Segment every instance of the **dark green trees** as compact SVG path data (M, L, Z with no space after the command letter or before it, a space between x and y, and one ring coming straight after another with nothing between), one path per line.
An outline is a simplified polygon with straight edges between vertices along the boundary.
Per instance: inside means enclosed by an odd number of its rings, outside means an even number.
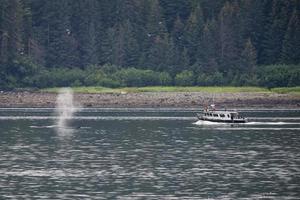
M20 0L1 0L0 9L0 15L1 13L0 20L0 53L1 63L7 64L11 62L22 54L24 53L24 48L22 38L22 24L23 16L21 4Z
M23 73L26 73L26 69L22 69L16 64L17 60L25 54L23 37L23 14L22 5L21 1L17 0L1 0L0 3L0 89L5 88L11 88L13 84L15 84L23 75Z
M250 39L248 39L245 44L244 49L241 54L241 68L243 69L243 73L252 74L255 72L255 68L257 63L257 55L256 50L252 43Z
M72 14L70 18L71 25L67 32L68 39L74 39L73 47L70 46L72 54L77 56L78 61L77 66L83 68L89 65L98 63L97 44L97 31L96 33L97 16L98 2L95 0L84 0L80 1L76 1L70 4ZM77 58L72 58L75 59Z
M300 46L300 15L299 10L295 9L290 19L287 30L284 37L281 58L283 63L292 64L298 64L300 61L300 50L299 52Z
M240 43L241 41L239 33L240 29L239 22L239 8L237 3L236 2L232 3L226 2L220 13L219 18L219 33L220 55L220 71L222 72L226 72L230 69L237 69L240 67L239 62Z
M186 27L185 25L183 36L184 34L185 45L186 49L187 49L191 64L192 63L194 63L198 61L203 58L203 52L207 51L205 50L202 42L203 40L202 35L203 37L204 18L203 14L202 9L199 3L198 3L196 7L192 10L189 17L186 22Z
M120 69L134 68L141 70L149 70L162 72L175 83L183 77L189 77L189 85L197 83L206 85L235 84L246 84L250 73L255 77L259 77L261 66L272 64L291 64L298 65L300 61L300 47L299 0L221 0L215 1L205 0L78 0L0 0L0 85L23 85L25 77L29 77L31 73L41 73L53 69L62 68L88 70L92 66L116 66ZM79 79L77 83L85 81Z

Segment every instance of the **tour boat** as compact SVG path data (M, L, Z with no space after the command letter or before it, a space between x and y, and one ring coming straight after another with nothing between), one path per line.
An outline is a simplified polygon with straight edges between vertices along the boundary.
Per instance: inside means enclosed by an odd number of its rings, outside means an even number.
M213 122L230 123L244 123L248 122L247 118L241 117L238 112L234 111L221 110L217 110L215 109L215 105L211 105L211 106L205 108L202 114L197 114L198 119L200 120Z

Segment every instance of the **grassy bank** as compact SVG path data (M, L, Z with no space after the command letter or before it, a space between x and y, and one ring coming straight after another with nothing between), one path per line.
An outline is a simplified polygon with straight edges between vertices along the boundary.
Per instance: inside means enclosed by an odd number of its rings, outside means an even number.
M228 93L249 92L271 92L268 89L259 87L171 87L156 86L154 87L136 87L116 88L94 87L74 87L72 88L75 93L123 93L121 92L128 93L151 92L198 92L219 93ZM47 92L55 92L55 93L59 91L59 88L46 88L48 89L43 89L40 91Z
M278 88L274 88L270 91L277 93L285 94L289 93L296 94L300 95L300 86L296 87L284 87Z
M202 87L198 86L192 87L186 87L164 86L155 86L153 87L133 87L117 88L95 87L74 87L72 88L75 93L128 93L151 92L197 92L220 93L229 93L252 92L259 92L287 94L295 94L300 95L300 87L295 87L275 88L269 89L261 87ZM60 88L48 88L40 90L43 92L50 92L57 93Z

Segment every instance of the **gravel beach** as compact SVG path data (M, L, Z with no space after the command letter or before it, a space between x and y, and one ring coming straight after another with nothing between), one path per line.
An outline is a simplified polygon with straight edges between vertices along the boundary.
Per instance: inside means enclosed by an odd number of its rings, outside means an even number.
M214 103L222 107L244 108L242 107L251 108L300 108L300 95L269 93L250 93L246 92L240 93L215 93L215 94L203 92L143 92L139 93L106 93L94 94L78 93L74 94L74 101L78 106L85 107L192 107L197 107L209 104L214 100ZM6 108L13 107L55 107L57 94L56 93L38 92L2 92L0 95L0 107Z

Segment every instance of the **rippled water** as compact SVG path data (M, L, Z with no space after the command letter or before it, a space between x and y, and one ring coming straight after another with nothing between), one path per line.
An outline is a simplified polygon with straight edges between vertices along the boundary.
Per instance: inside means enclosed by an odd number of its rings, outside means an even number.
M300 110L243 110L242 114L250 118L250 123L242 125L215 124L198 122L195 117L196 110L192 109L83 109L74 116L70 127L60 130L54 126L56 118L53 109L3 109L0 112L0 199L146 199L281 199L300 199Z

